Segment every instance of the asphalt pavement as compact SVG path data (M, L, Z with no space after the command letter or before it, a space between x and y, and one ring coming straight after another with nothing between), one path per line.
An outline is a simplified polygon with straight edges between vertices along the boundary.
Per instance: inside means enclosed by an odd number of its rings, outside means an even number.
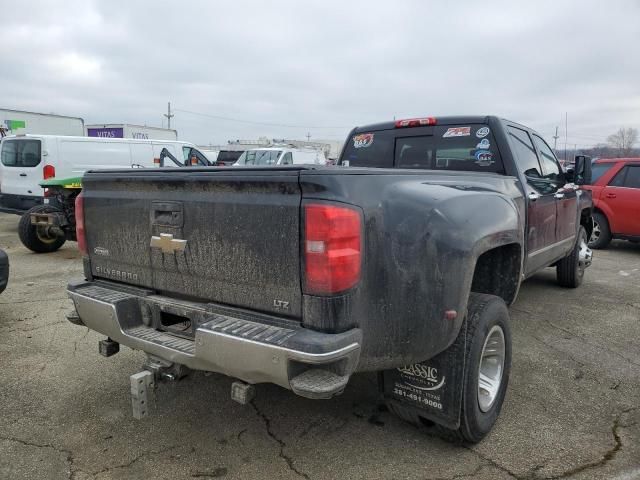
M140 421L132 419L128 376L139 371L145 355L124 347L114 357L104 358L97 353L100 335L66 321L64 315L72 306L65 293L67 280L82 277L81 260L74 243L67 243L58 253L35 255L22 246L17 237L18 216L0 214L0 247L8 252L11 264L9 287L0 297L0 478L5 479L270 479L458 479L605 479L628 480L640 478L640 245L615 241L608 250L598 251L581 288L573 290L557 287L554 269L548 269L523 284L518 300L510 309L513 327L513 366L509 389L498 424L484 441L468 448L448 444L396 418L379 404L375 374L355 375L343 395L327 401L307 400L274 385L258 385L254 403L243 407L230 399L231 378L195 372L180 382L159 385L150 417Z

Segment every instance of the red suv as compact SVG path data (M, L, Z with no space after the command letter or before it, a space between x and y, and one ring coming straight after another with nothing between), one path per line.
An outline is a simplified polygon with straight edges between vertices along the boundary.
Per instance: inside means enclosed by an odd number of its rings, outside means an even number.
M597 159L592 166L592 180L591 185L583 187L592 191L594 207L594 228L588 245L593 248L605 248L613 238L624 239L640 243L640 158L618 158L616 159Z

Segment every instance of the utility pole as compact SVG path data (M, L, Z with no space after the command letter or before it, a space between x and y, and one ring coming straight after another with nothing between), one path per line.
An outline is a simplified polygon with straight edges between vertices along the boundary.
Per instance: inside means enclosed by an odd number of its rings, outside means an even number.
M175 115L171 113L171 105L169 101L168 104L168 109L166 114L163 115L167 118L168 123L167 124L167 128L170 129L171 127L171 118L175 116Z
M308 143L310 140L311 134L308 132L306 136L307 138Z
M557 126L556 125L555 134L552 138L554 139L554 151L557 152L557 141L559 137L558 135L558 131L559 127Z
M568 112L565 112L565 142L564 148L565 152L564 154L565 160L569 160L566 158L568 154L567 152L568 134Z

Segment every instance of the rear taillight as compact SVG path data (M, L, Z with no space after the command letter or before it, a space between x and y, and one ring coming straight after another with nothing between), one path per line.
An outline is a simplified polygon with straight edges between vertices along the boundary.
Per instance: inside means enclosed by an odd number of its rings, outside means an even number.
M43 179L45 180L56 177L55 176L55 167L51 165L45 165L43 168Z
M76 235L78 250L84 255L88 255L87 251L86 236L84 218L84 199L82 193L81 193L76 197L75 204Z
M436 125L437 121L435 117L425 117L423 118L418 118L397 120L395 123L395 128L419 127L420 126L429 126Z
M359 282L361 274L362 222L361 212L353 208L328 204L305 204L304 209L305 220L304 245L304 252L305 272L304 279L305 293L322 295L333 294L347 290L353 287Z

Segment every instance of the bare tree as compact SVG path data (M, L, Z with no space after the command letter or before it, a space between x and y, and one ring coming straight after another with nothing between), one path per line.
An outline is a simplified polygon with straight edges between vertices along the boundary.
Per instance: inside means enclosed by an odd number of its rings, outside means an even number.
M622 127L618 131L607 138L609 145L613 148L617 150L619 157L623 157L630 156L632 152L634 144L638 142L638 130L630 127L626 128Z

